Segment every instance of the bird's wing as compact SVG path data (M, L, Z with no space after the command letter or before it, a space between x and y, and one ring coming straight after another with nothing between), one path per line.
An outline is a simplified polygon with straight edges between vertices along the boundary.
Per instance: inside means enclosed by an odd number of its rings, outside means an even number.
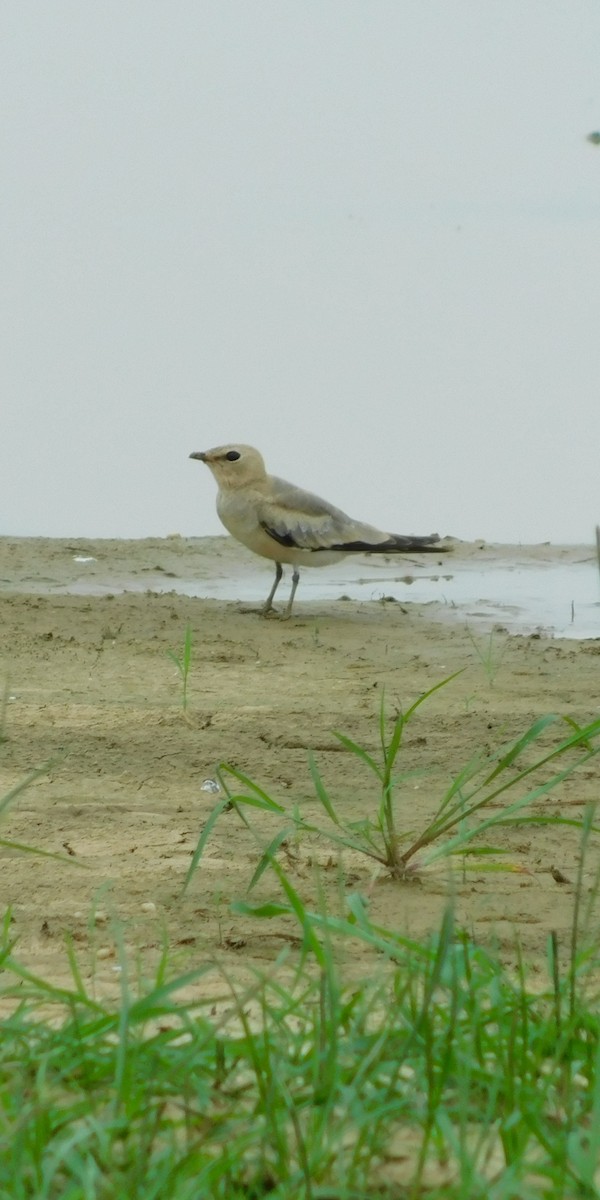
M366 524L355 521L343 512L317 496L276 477L271 477L269 493L262 498L258 508L258 517L261 527L280 545L311 551L328 550L344 551L394 548L395 541L393 537Z

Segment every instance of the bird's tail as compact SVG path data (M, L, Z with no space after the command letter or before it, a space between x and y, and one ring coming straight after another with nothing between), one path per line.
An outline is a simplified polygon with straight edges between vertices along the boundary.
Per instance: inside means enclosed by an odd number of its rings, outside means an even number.
M391 535L390 539L391 543L387 548L388 551L395 551L400 552L404 551L417 552L438 552L447 550L448 546L440 546L440 536L436 533L429 535L422 536L416 535Z

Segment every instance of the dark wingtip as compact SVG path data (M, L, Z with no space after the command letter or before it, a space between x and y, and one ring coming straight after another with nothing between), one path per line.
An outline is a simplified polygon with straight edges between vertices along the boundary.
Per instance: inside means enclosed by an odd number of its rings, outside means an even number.
M447 548L442 545L438 534L425 535L427 536L407 535L392 535L385 542L373 543L358 540L352 542L340 543L327 548L347 553L352 552L375 553L383 554L398 553L443 552Z

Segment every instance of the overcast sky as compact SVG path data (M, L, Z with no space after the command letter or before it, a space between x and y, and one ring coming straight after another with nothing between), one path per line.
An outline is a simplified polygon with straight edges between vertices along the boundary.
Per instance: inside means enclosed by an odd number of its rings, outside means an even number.
M105 0L4 0L0 16L2 387L0 427L0 534L129 536L219 533L213 476L188 453L238 439L259 446L271 471L312 489L351 513L395 532L438 532L503 541L591 541L600 515L600 149L585 138L600 126L600 4L595 0Z

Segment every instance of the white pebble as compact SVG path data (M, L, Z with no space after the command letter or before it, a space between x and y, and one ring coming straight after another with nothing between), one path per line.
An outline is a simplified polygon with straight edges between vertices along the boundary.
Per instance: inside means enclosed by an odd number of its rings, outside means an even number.
M108 946L104 946L99 948L97 952L97 959L108 959L114 957L114 948Z
M589 1080L585 1076L580 1073L573 1073L572 1080L573 1084L582 1088L589 1088Z
M149 901L145 902L141 905L141 911L145 913L152 913L156 911L156 907L155 903Z

